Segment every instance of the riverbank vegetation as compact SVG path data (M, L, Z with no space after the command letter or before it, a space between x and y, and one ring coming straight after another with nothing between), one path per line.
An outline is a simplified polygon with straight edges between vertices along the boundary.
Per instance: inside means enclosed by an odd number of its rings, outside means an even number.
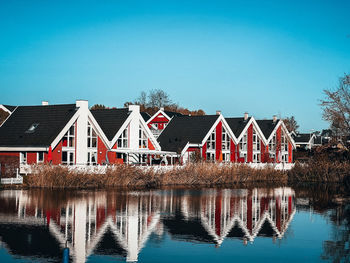
M40 165L35 168L37 170L32 175L24 177L24 186L29 187L60 188L73 188L77 189L82 188L106 188L111 187L134 188L153 188L165 186L209 186L228 185L253 182L287 182L287 173L275 170L272 168L256 169L243 165L220 165L213 163L202 162L200 163L190 164L180 169L176 166L168 170L162 169L155 167L144 168L122 165L108 167L104 174L96 174L84 172L72 171L63 166L58 166Z

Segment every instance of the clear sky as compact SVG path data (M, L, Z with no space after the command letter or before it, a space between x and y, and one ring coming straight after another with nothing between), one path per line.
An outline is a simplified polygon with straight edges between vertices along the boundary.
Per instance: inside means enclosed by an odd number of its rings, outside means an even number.
M258 118L271 118L273 114L288 116L294 115L299 123L301 131L319 130L328 126L322 119L322 113L318 102L323 96L322 90L336 87L339 77L350 72L350 1L297 1L251 1L247 0L237 1L202 0L196 1L131 1L10 1L0 0L0 104L25 105L35 105L46 99L51 103L74 103L76 99L88 99L90 106L96 103L119 107L126 101L133 101L143 90L162 89L169 93L174 102L192 109L202 108L208 114L215 114L215 110L222 110L224 116L242 116L245 111Z

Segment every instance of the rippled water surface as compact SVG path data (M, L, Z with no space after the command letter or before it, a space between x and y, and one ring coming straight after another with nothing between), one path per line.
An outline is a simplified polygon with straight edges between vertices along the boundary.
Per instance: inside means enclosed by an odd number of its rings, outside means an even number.
M0 262L137 262L299 262L349 262L349 239L350 209L347 188L331 185L305 185L296 187L254 187L234 189L229 188L177 189L138 191L61 191L27 190L0 190Z

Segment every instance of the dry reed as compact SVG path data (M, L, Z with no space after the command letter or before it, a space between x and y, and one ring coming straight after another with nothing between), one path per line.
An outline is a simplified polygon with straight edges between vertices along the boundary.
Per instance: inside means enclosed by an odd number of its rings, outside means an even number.
M183 167L175 167L169 170L165 170L153 168L136 167L125 165L118 165L107 168L106 173L102 174L94 174L83 172L69 171L68 167L43 165L37 166L34 173L25 177L24 181L24 185L30 187L57 188L73 188L77 189L81 188L107 188L112 187L135 188L152 188L164 186L209 186L257 182L287 182L287 174L283 172L275 170L272 168L256 169L243 165L223 165L215 163L210 163L202 162L187 165Z

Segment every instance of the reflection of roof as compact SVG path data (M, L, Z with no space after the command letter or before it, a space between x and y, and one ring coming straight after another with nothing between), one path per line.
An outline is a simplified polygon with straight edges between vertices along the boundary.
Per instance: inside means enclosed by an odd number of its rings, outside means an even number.
M46 147L50 145L77 111L76 104L67 104L65 105L30 106L19 106L4 123L0 128L0 146L21 147ZM34 125L36 125L32 131L29 129Z
M164 225L168 230L172 237L180 240L189 241L195 241L207 243L213 243L214 239L211 237L202 225L200 219L193 219L185 220L182 215L177 214L173 217L164 218L162 221Z
M162 150L175 152L180 153L187 143L200 144L209 131L212 127L217 119L218 119L219 115L206 115L204 116L176 116L172 119L164 130L158 138Z
M127 251L119 245L119 244L116 240L112 232L109 227L105 233L104 233L97 246L93 249L93 254L108 255L119 255L123 257L127 257Z
M109 141L110 140L111 141L129 116L129 111L126 107L121 109L107 109L91 110L91 112L98 123L102 129Z
M232 131L236 137L237 138L238 138L246 126L249 121L250 121L251 117L250 116L247 120L243 120L245 119L241 117L237 118L225 118L226 121Z
M40 226L36 226L8 225L0 224L0 235L2 242L4 242L9 250L9 254L18 255L35 259L35 261L41 261L45 262L54 260L55 261L60 261L62 256L62 252L60 248L60 245L54 237L49 232L46 227ZM43 240L46 243L43 246Z
M278 123L279 123L279 120L276 120L275 123L272 119L270 120L256 120L257 123L259 127L264 135L266 139L268 139Z

